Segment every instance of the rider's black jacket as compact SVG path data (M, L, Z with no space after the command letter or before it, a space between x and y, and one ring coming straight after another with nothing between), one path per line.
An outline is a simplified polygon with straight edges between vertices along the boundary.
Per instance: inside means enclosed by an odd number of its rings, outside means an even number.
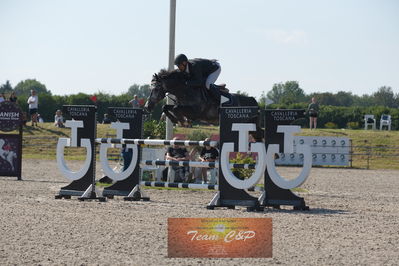
M204 87L207 77L212 73L216 71L219 67L216 60L212 60L197 58L193 59L188 60L189 75L189 80L187 81L187 85L194 87Z

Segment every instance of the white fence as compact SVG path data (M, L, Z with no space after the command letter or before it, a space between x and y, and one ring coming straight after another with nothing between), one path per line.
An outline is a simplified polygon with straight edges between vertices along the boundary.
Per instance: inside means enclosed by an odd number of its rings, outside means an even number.
M306 136L294 136L294 152L297 145L306 144L310 145L312 151L313 161L312 165L315 166L329 165L334 166L350 166L351 158L351 142L349 138L339 137ZM295 153L289 154L281 153L276 161L276 165L302 165L303 161L303 155Z

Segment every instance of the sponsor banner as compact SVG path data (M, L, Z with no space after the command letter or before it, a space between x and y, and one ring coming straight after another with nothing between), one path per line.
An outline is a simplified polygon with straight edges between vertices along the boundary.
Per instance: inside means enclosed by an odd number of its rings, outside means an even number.
M253 258L257 257L272 258L272 218L168 218L168 257L225 258Z
M20 157L22 156L20 153L21 149L20 145L21 145L20 135L8 134L0 134L0 176L20 176L21 172L21 161Z
M20 108L15 103L11 102L1 102L0 105L0 130L6 132L12 131L18 129L21 123L22 119L22 112Z

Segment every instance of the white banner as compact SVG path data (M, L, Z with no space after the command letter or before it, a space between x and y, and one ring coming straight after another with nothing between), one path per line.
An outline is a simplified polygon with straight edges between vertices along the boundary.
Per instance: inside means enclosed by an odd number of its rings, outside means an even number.
M294 136L294 153L283 153L279 154L279 158L274 161L276 165L303 165L303 154L295 153L297 145L307 144L311 147L312 157L312 165L315 166L329 165L338 166L349 166L351 158L350 152L351 148L351 143L349 138L337 137L306 136Z

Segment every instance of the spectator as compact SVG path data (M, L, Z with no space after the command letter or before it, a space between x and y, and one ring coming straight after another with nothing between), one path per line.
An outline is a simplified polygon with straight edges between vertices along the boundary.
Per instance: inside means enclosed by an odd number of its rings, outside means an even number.
M317 126L317 119L319 111L319 106L317 102L315 97L312 97L311 102L308 107L308 112L310 119L310 128L312 131L312 123L315 130Z
M61 110L57 110L55 114L54 120L54 124L56 127L63 128L65 127L64 122L64 121Z
M5 95L4 93L0 93L0 103L5 101L6 100Z
M17 98L14 91L10 94L9 101L11 102L15 102L16 104Z
M190 183L194 180L195 181L197 180L202 172L202 168L194 167L190 167L190 169L189 173L187 177L187 182ZM192 161L196 161L196 160L198 156L198 147L195 147L191 149L189 153L189 160Z
M184 147L180 147L177 145L175 145L168 148L165 159L167 160L176 161L187 161L189 157L188 154L187 149ZM172 166L172 168L175 172L175 182L182 182L185 180L186 168L182 166ZM175 140L180 140L178 139L180 138L176 137L172 139Z
M108 114L104 114L103 124L110 124L111 122L110 118L109 118Z
M140 102L139 104L138 96L136 95L134 95L134 98L128 102L132 105L132 107L136 108L140 107Z
M203 162L215 162L219 155L219 153L216 148L209 146L205 146L201 151L199 159ZM202 168L202 178L205 183L207 183L207 172L208 168ZM208 138L204 140L206 141L210 141L210 139Z
M37 119L39 123L44 123L44 121L40 114L37 114Z
M25 126L26 126L28 117L27 112L22 112L22 125Z
M31 95L28 99L27 103L29 104L29 112L31 116L31 126L37 125L37 121L38 105L38 97L35 90L31 90Z

